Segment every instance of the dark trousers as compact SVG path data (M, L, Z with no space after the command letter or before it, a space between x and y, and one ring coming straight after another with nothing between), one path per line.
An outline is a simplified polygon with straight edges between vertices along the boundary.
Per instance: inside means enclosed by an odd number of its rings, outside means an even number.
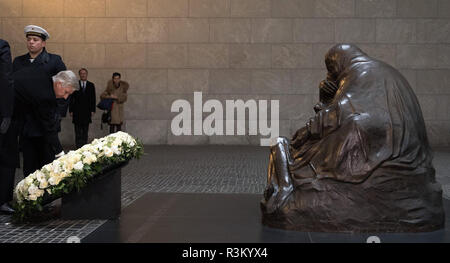
M119 124L119 125L114 124L110 124L110 133L114 133L118 131L121 131L121 126L123 125Z
M2 165L0 165L0 205L9 202L13 200L14 181L15 175L15 168L6 167Z
M76 124L74 125L75 131L75 140L76 148L80 148L84 145L88 143L88 136L89 124L82 125L78 124Z
M43 137L34 137L32 138L22 137L23 164L23 169L24 177L26 177L30 174L41 168L46 164L51 163L55 158L56 153L54 151L48 143L46 143Z

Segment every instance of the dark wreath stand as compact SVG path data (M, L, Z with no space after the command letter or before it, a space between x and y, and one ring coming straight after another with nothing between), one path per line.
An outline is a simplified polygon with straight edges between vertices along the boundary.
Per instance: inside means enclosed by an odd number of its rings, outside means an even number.
M78 192L76 189L68 194L64 194L59 198L45 198L44 202L44 210L28 218L34 222L40 222L59 218L63 220L88 220L95 219L106 220L119 218L121 211L121 169L128 164L128 161L109 166L96 175L82 188ZM60 205L56 203L60 201Z
M61 219L66 220L89 219L115 219L119 218L121 210L121 169L129 163L127 162L113 166L111 166L104 170L101 174L97 175L84 187L78 191L74 191L68 194L63 195L61 202Z

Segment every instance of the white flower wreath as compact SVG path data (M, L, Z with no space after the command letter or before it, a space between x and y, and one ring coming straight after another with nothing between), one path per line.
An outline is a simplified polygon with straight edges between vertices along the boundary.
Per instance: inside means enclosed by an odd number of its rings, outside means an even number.
M75 151L71 151L55 160L51 163L44 166L40 169L29 175L16 186L14 193L15 208L16 212L15 216L20 222L36 211L42 210L42 205L45 199L59 198L63 193L68 193L76 189L80 189L92 178L106 167L128 161L133 158L139 158L143 153L143 146L140 142L125 132L118 132L102 138L93 140L91 144L87 144Z

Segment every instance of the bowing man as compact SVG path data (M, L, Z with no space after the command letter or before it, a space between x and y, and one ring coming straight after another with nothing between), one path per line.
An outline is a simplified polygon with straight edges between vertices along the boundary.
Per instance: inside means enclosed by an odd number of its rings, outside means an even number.
M57 112L59 111L57 100L59 98L67 99L74 91L79 90L78 80L75 74L71 71L62 71L52 77L50 84L46 75L41 72L44 69L37 67L29 67L20 71L20 74L14 74L15 86L15 116L22 123L20 134L23 140L22 148L23 154L23 168L24 176L27 176L44 165L51 162L56 158L62 156L64 152L58 137L58 133L60 125Z

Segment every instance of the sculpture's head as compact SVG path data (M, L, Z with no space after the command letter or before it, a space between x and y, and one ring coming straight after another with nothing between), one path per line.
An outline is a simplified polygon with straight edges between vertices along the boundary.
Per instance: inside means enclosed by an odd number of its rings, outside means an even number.
M337 83L339 79L339 75L354 62L356 58L363 57L367 57L367 55L359 48L355 45L349 44L337 44L330 49L327 53L325 57L325 62L328 72L328 79Z

